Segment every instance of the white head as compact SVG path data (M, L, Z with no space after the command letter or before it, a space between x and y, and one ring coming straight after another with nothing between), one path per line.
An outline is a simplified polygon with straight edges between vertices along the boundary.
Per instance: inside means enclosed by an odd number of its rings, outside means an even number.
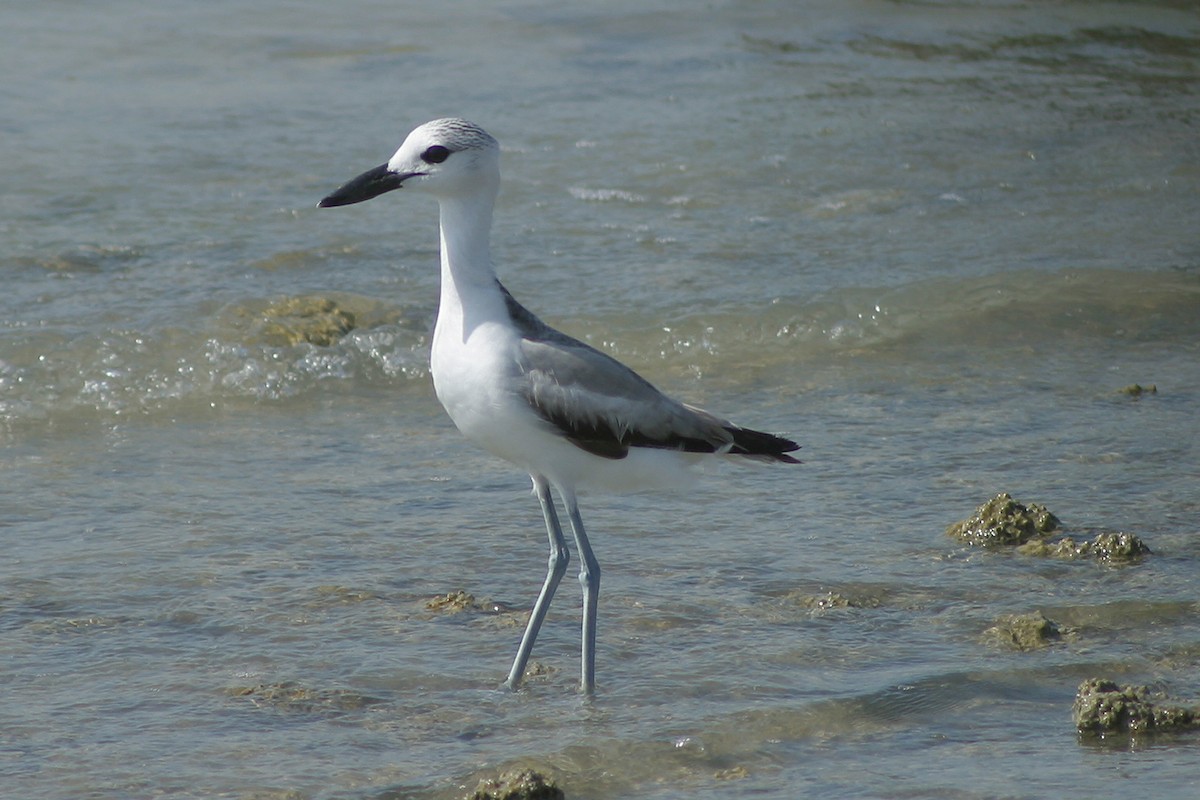
M318 207L340 206L364 201L402 186L426 189L439 198L485 193L494 197L499 185L499 146L496 140L480 127L463 119L445 118L426 123L413 130L388 162L353 179L322 200Z

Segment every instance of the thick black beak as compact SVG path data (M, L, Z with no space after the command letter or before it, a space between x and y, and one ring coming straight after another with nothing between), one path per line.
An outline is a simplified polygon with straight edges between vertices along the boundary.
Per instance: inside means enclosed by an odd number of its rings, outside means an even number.
M401 188L403 182L417 173L397 173L389 171L387 164L383 164L351 180L319 202L318 207L330 207L347 205L365 201L392 190Z

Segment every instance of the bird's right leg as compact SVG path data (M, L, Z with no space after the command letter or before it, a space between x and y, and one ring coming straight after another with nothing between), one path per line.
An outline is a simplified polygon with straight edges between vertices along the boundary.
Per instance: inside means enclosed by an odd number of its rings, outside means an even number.
M548 482L543 476L533 475L533 484L543 512L550 548L547 575L536 601L509 674L502 687L516 691L522 679L535 641L556 589L566 571L570 559L556 511Z

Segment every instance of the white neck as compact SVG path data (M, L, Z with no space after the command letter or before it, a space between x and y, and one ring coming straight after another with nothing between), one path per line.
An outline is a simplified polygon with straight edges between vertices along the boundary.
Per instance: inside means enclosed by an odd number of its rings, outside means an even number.
M448 336L461 342L466 340L478 325L504 312L504 301L498 286L490 253L490 232L495 191L485 190L471 195L440 198L441 288L438 319L435 337Z
M495 281L490 252L490 232L492 220L493 198L486 195L473 195L465 197L449 197L440 199L440 233L443 291L450 285L462 285Z

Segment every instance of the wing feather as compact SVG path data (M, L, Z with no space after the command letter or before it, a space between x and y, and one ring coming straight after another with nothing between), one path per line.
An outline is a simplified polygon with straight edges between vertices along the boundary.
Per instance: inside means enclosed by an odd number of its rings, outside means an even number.
M742 428L701 409L678 402L660 392L640 375L606 354L547 325L521 305L500 285L512 322L522 333L518 354L519 388L525 399L544 421L575 445L592 454L611 459L623 459L633 447L669 449L698 453L729 453L790 463L800 463L786 454L800 448L795 442L775 435Z
M625 457L631 447L670 449L696 453L731 453L766 456L774 460L795 461L782 453L797 449L796 443L768 434L741 428L700 409L683 404L665 395L632 370L603 353L578 341L521 341L521 368L525 398L540 416L578 447L601 457L616 459Z

